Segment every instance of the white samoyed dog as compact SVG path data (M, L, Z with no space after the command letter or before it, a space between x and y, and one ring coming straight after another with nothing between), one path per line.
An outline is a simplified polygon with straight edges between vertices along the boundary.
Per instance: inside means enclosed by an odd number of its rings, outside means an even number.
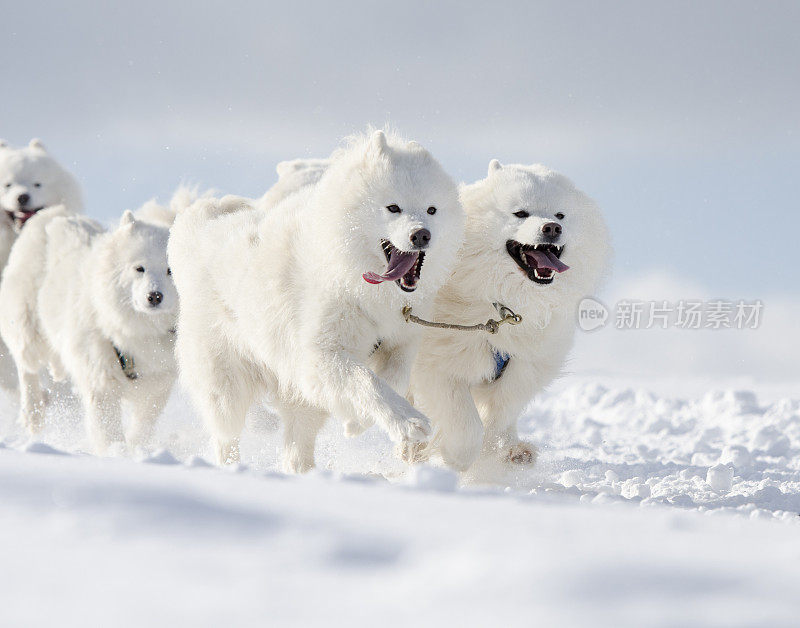
M11 147L4 141L0 139L0 273L5 268L12 247L21 229L32 216L43 208L60 205L75 213L81 212L83 206L80 186L73 176L52 157L38 139L32 139L28 146L17 149ZM8 390L15 389L17 379L13 362L4 344L0 340L0 386Z
M83 402L88 433L97 452L105 453L110 445L124 441L121 417L121 401L130 407L133 419L126 439L133 446L146 444L152 426L167 400L177 374L173 351L178 296L167 264L166 249L169 232L166 227L136 220L132 212L125 212L117 229L107 232L97 223L85 217L71 216L61 207L44 209L30 220L11 253L7 276L0 289L0 330L16 363L20 382L20 420L33 435L41 429L46 400L39 382L39 370L46 366L56 381L68 376ZM42 255L45 264L32 290L23 273L14 272L25 265L25 254Z
M332 155L330 165L317 183L289 196L271 211L259 211L231 196L216 202L202 200L177 215L167 250L181 301L176 349L181 375L210 432L219 463L239 460L238 441L249 405L266 393L284 422L284 468L290 472L305 472L314 466L315 437L329 413L366 427L377 422L398 443L419 443L429 436L430 422L405 399L411 366L421 338L421 329L404 322L403 306L431 314L434 296L448 276L462 238L463 216L455 183L421 145L380 131L355 137Z
M436 298L435 320L466 324L501 318L498 311L503 305L522 317L522 323L502 325L496 334L428 329L413 369L410 397L415 405L433 420L437 433L437 447L447 465L463 471L480 457L532 465L537 455L533 445L518 438L517 419L529 401L558 375L573 343L579 300L594 293L607 270L611 251L608 231L597 205L565 177L541 165L502 165L495 159L490 164L487 178L461 188L461 200L467 216L464 244L454 273Z
M16 236L29 218L43 208L62 204L69 210L77 213L82 210L82 198L79 185L73 176L49 154L40 140L32 139L28 146L18 149L12 148L4 141L0 139L0 209L3 213L0 217L0 270L5 266L11 247Z

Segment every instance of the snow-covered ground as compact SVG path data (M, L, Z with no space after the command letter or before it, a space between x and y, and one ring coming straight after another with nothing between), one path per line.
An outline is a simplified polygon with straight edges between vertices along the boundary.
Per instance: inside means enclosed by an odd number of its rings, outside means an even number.
M542 447L535 470L516 471L482 468L463 479L433 464L408 470L393 457L391 444L376 429L350 441L332 421L321 436L317 471L306 477L288 477L276 472L281 429L267 412L253 415L243 442L243 466L222 471L208 465L209 452L199 425L180 395L175 394L157 431L158 449L137 459L100 459L83 453L82 427L70 407L57 411L39 442L30 443L13 423L14 405L4 399L0 410L0 626L316 625L797 626L800 612L800 400L771 395L763 401L751 391L710 392L684 400L641 390L569 379L530 406L520 430Z

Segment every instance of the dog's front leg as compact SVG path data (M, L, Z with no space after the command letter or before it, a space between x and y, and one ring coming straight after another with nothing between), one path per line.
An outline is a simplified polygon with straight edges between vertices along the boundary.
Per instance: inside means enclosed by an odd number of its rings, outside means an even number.
M106 390L93 389L81 391L86 415L86 425L87 433L96 453L100 455L106 454L112 445L124 442L119 399L116 394Z
M150 382L146 390L135 390L129 398L132 409L131 425L126 435L126 441L132 447L146 447L151 438L155 422L165 406L170 395L175 378L169 374L162 374L160 381ZM134 383L134 388L138 387Z
M437 371L426 371L415 379L413 395L415 404L433 420L438 440L438 449L447 465L458 471L464 471L478 458L483 442L484 430L482 421L474 402L469 385L463 381L456 381Z
M20 405L19 416L19 423L26 428L29 434L33 436L38 434L41 430L44 422L45 404L45 395L41 387L38 373L34 372L26 372L20 368L19 375Z
M377 332L374 322L357 307L348 307L337 301L321 307L316 312L316 318L308 322L313 332L312 341L306 350L308 357L299 368L299 383L304 395L315 406L346 420L354 418L363 425L379 424L396 443L426 441L430 431L430 420L418 411L385 380L380 377L358 356L362 354L365 334L373 337ZM410 356L400 353L394 360L386 359L393 364L389 369L397 374L399 379L404 368L402 364L410 361Z
M384 379L398 394L405 396L408 392L411 369L420 344L420 338L415 339L389 347L382 346L375 352L381 354L381 359L376 374Z
M386 382L344 349L317 351L311 360L304 377L304 391L315 404L343 417L359 417L359 422L372 421L381 426L396 443L425 441L430 433L430 422L425 416L414 408Z
M537 455L536 447L532 443L518 439L517 420L536 390L534 384L537 372L529 365L524 365L512 358L500 379L473 387L473 394L477 408L485 429L483 455L489 457L500 456L503 460L517 464L530 465L535 462Z
M304 473L314 468L315 464L315 443L318 432L323 426L327 418L327 413L316 408L282 399L278 397L272 401L284 424L284 447L282 463L283 470L288 473Z
M120 405L122 388L130 383L123 372L112 344L103 340L87 343L83 352L74 351L73 356L80 356L77 362L73 364L73 371L82 375L74 380L84 407L87 434L96 452L101 455L106 453L112 444L124 444Z
M374 367L374 372L388 383L394 391L401 395L406 396L408 392L411 368L419 346L419 339L416 338L408 342L389 346L387 343L381 344L370 357L370 362ZM374 422L371 417L362 416L348 417L344 420L345 435L350 436L357 436L370 427Z

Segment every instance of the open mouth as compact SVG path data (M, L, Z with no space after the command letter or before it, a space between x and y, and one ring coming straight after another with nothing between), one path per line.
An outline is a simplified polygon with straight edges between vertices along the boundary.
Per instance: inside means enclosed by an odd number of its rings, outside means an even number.
M9 216L16 224L20 229L24 224L24 223L44 207L37 207L39 208L19 209L12 211L6 210L6 212Z
M387 239L381 239L381 246L388 264L386 272L381 275L371 271L366 272L362 276L368 283L377 284L387 281L395 281L403 291L412 292L416 289L424 259L425 253L421 251L408 252L402 251L396 247Z
M530 280L540 284L551 284L556 273L562 273L570 268L559 260L565 246L559 246L549 243L534 245L523 244L513 240L508 240L506 244L508 253L526 274Z

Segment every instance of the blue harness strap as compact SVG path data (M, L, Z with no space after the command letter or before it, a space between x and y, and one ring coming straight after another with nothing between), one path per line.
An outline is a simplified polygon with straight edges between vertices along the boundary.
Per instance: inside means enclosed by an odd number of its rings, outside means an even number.
M139 377L135 371L135 363L133 357L122 353L116 346L112 345L117 356L121 368L126 377L131 380L135 380Z
M493 348L492 355L495 365L495 370L493 376L490 381L497 381L502 375L510 360L510 356L506 353L498 351L499 350Z

